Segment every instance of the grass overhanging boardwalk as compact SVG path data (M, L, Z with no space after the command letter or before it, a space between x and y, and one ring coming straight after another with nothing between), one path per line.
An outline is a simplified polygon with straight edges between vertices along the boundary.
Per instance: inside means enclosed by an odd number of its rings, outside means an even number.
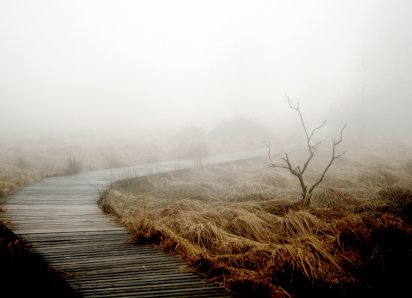
M112 221L98 208L96 203L99 198L98 190L103 189L111 182L124 178L124 173L133 173L141 176L176 170L177 162L164 162L160 163L109 170L95 171L73 176L47 178L40 182L32 183L21 188L8 198L4 207L8 211L0 215L2 219L12 222L11 229L29 244L55 268L71 274L67 281L73 289L85 297L231 297L229 293L215 285L202 280L199 276L189 270L178 258L146 245L138 245L126 243L130 235L121 225ZM219 155L206 158L203 162L206 164L219 163L264 156L268 152L266 148L247 152ZM194 161L186 160L179 163L179 168L188 168L194 165ZM283 151L295 150L295 145L284 146ZM273 148L272 154L280 149Z

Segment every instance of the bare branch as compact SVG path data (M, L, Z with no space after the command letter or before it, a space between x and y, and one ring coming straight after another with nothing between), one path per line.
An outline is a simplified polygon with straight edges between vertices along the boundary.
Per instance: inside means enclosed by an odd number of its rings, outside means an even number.
M280 168L289 169L287 166L272 164L267 165L270 167L276 168Z
M316 130L320 129L326 124L327 120L324 120L320 126L314 129L308 139L309 142L310 140L313 136L316 131ZM321 142L317 143L320 144L320 143Z
M314 153L313 152L312 150L316 151L317 149L317 145L318 145L322 142L318 142L314 145L310 145L311 138L312 138L316 131L320 129L326 124L327 120L322 121L322 124L318 127L315 128L310 135L309 135L303 119L303 117L300 111L299 107L299 103L298 101L297 106L294 105L287 94L286 92L285 94L287 99L286 103L288 103L289 107L297 111L300 117L302 125L304 129L307 141L307 145L310 152L310 153Z
M308 159L304 165L303 169L301 173L302 174L304 173L309 163L314 156L314 154L312 151Z
M292 166L290 162L287 154L285 154L286 158L287 159L283 158L281 159L284 160L287 164L290 171L295 175L297 175L297 172L296 171L292 169Z
M306 191L306 187L304 183L303 177L301 173L293 169L291 164L290 162L287 154L285 154L286 158L281 158L288 164L288 168L293 175L297 176L299 180L301 185L302 191L304 194Z
M340 140L336 143L334 144L337 145L340 143L341 143L342 139L343 130L346 128L347 124L346 122L345 124L341 131Z
M270 142L268 142L264 141L264 142L268 148L268 155L270 163L271 164L273 164L270 154L271 150L270 152L271 148L270 147Z
M267 165L270 167L277 167L287 169L294 175L298 177L301 186L302 192L302 205L309 205L310 203L311 194L315 187L321 183L326 173L332 164L334 160L342 156L346 151L336 156L336 146L342 142L343 132L347 124L345 124L341 131L340 138L337 142L334 140L331 160L327 166L324 170L319 180L308 190L304 182L303 175L305 172L317 149L317 146L323 142L318 140L315 144L311 145L311 140L317 130L321 129L325 125L327 121L323 121L321 125L315 128L309 135L304 122L303 117L300 111L299 106L299 101L295 106L286 93L285 94L287 99L285 102L290 106L288 107L298 112L303 127L305 132L307 144L308 149L310 154L302 169L302 171L300 166L293 167L291 163L287 154L285 154L285 158L281 158L287 165L277 165L273 163L270 154L270 143L265 143L268 147L269 151L268 152L270 164Z
M318 150L317 149L317 146L321 144L323 142L321 141L318 142L314 145L311 146L314 151Z
M337 145L341 143L342 139L343 130L344 130L347 124L345 124L341 131L341 133L340 140L337 142L334 141L332 153L332 157L329 163L323 172L319 180L310 188L309 193L310 195L314 189L317 185L321 183L327 171L330 167L335 159L336 159L340 157L344 154L346 153L346 151L336 156L335 155L335 150Z
M296 107L290 99L286 92L285 93L285 94L287 98L287 102L289 105L289 107L297 111L300 117L307 139L309 138L308 135L306 127L304 123L302 115L299 108L299 102L298 102ZM308 144L309 146L309 143Z
M268 148L268 155L270 163L267 165L270 167L275 167L289 169L288 167L281 165L277 165L273 163L270 155L271 150L270 146L270 142L265 142L264 140L264 142Z

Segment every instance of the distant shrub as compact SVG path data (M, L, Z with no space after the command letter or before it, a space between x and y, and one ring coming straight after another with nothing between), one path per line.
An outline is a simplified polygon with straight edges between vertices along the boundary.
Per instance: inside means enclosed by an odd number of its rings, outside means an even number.
M21 156L18 156L15 161L15 164L19 169L24 170L29 168L30 166L30 162L25 158Z
M117 168L122 167L123 164L120 155L112 149L110 150L104 154L105 164L106 164L108 168L112 169L113 168Z
M230 140L244 138L254 137L258 137L269 138L270 134L269 130L260 124L259 125L258 121L252 118L241 117L237 117L231 120L226 120L219 123L210 131L209 136L216 139L223 140Z
M173 137L174 141L174 145L170 153L175 160L186 159L194 159L197 166L201 164L201 160L209 154L209 150L207 145L204 139L206 135L204 129L199 126L189 125L179 130Z
M177 131L174 137L175 137L176 141L181 142L187 142L194 141L198 140L206 136L204 129L202 127L194 125L188 125Z
M0 199L7 196L12 192L18 188L18 185L14 183L4 182L6 181L0 181ZM0 209L1 211L1 207Z
M83 166L82 161L78 159L78 157L72 152L70 152L66 162L66 166L63 172L64 175L75 175L81 173Z

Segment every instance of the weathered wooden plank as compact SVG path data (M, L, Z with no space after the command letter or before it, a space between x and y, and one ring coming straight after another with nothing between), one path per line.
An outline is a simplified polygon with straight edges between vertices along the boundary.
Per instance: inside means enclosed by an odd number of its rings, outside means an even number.
M174 272L166 273L160 277L156 272L148 272L144 275L137 275L133 272L128 272L120 274L116 274L114 271L110 274L105 273L103 274L95 274L92 276L83 277L80 275L78 275L69 279L78 281L83 280L87 280L88 282L87 287L91 283L103 283L119 281L135 280L142 281L155 279L160 280L167 279L165 280L184 279L193 279L193 274L186 272Z
M215 288L205 287L194 287L192 284L189 288L179 286L167 285L169 289L154 289L151 291L142 290L141 288L128 287L124 287L119 289L115 288L108 288L103 291L97 292L82 292L85 297L126 297L130 296L137 297L180 297L184 296L189 297L199 297L199 294L204 295L203 297L227 297L227 294L223 294L221 290ZM121 292L121 295L118 293Z
M223 290L216 285L205 282L180 262L178 257L167 255L161 251L145 245L134 245L126 242L130 235L123 227L113 222L97 208L98 190L107 187L109 181L127 178L126 173L132 173L136 176L168 172L176 169L175 161L85 173L76 176L47 178L37 183L29 183L11 195L3 206L8 212L0 214L0 218L13 222L12 230L18 234L54 267L70 273L71 277L67 281L73 289L77 289L86 297L230 297L230 293ZM206 163L213 164L263 156L267 155L267 148L252 151L208 157ZM194 166L193 160L182 160L180 164L180 170ZM292 150L294 145L282 148L286 152ZM280 148L273 148L272 152L278 152Z

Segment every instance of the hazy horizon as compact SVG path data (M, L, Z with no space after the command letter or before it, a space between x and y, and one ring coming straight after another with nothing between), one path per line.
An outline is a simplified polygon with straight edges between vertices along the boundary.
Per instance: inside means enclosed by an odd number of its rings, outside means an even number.
M326 133L337 134L344 124L348 123L348 132L369 134L410 134L412 130L412 73L412 17L412 2L408 1L127 1L1 1L0 6L0 133L62 132L75 131L92 132L107 131L128 133L178 130L187 125L197 125L209 130L219 122L240 116L255 119L275 133L301 130L298 116L284 103L286 91L293 102L299 102L308 127L312 127L327 119Z

